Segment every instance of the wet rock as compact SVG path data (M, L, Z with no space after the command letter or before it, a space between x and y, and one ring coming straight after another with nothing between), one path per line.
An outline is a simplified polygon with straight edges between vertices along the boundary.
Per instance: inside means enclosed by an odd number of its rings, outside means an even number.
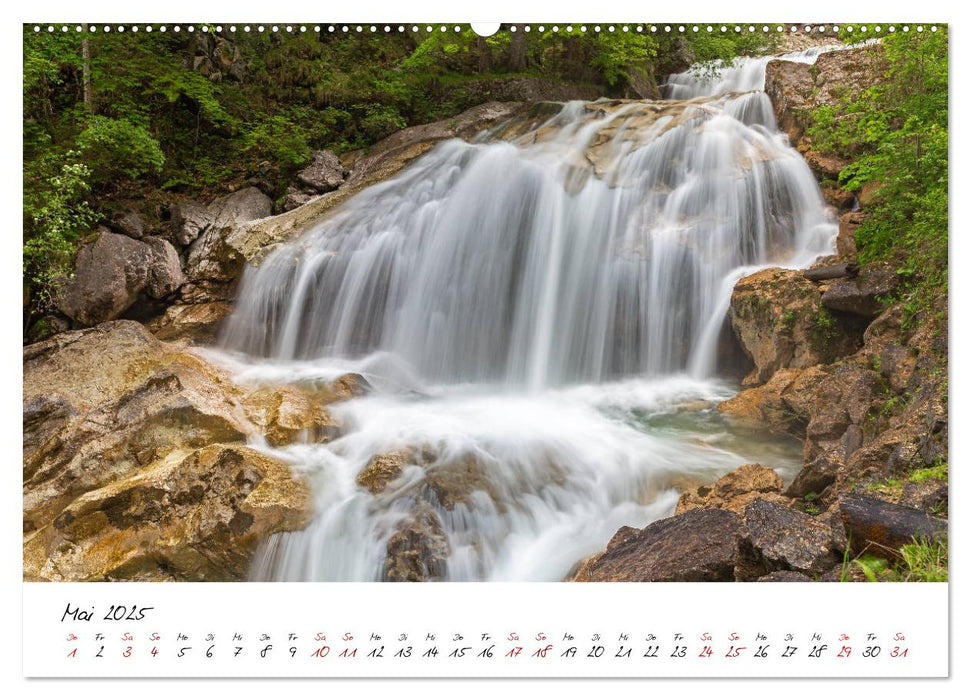
M611 581L643 582L664 581L731 581L735 579L734 571L739 557L739 548L744 530L741 517L733 512L717 509L695 509L651 524L634 534L621 539L590 563L583 579L596 582Z
M376 495L382 493L389 484L400 476L405 466L413 463L414 457L413 452L406 450L401 450L374 456L358 476L357 483Z
M744 557L752 562L748 566L754 568L761 564L769 571L783 569L810 575L823 573L842 561L842 552L837 548L832 529L827 523L802 512L763 500L755 500L746 507L744 517L748 535L744 547Z
M450 553L450 546L437 515L427 504L420 507L400 524L398 530L390 538L387 545L387 556L384 569L384 581L417 582L443 580L447 572L447 560Z
M321 401L313 394L290 386L259 389L245 398L244 403L247 415L252 422L258 426L269 444L274 447L301 442L328 442L337 432L337 426Z
M311 163L298 173L297 177L300 182L320 193L328 192L336 189L343 184L345 176L345 170L339 158L330 151L322 150L313 152Z
M899 277L889 263L872 263L862 267L856 277L836 280L822 295L822 304L831 310L853 314L869 318L875 318L883 311L885 299L895 291L899 285Z
M782 398L793 382L803 374L803 370L780 369L763 385L743 390L733 397L718 404L718 411L735 419L762 424L777 432L791 434L801 438L805 436L806 419L795 413Z
M227 581L244 579L257 544L273 533L305 527L312 515L312 499L307 485L293 479L288 466L242 445L228 446L215 444L185 454L177 451L135 472L78 497L53 520L24 541L24 574L36 580L68 581L139 580Z
M947 536L948 524L946 520L933 517L920 510L853 493L842 493L839 498L838 504L840 515L848 537L851 549L856 556L866 550L881 557L899 557L900 548L913 542L917 538L935 541Z
M162 316L151 323L149 328L159 340L170 342L181 340L186 340L193 344L208 345L215 343L222 321L232 313L232 307L223 301L194 304L177 304L168 307Z
M26 570L34 576L59 580L96 580L130 575L149 580L197 580L214 576L239 577L253 542L270 532L295 527L297 510L302 512L305 487L289 475L289 468L275 461L266 462L242 444L258 430L246 417L243 406L244 391L232 383L227 373L181 347L160 342L136 321L114 321L90 329L63 333L23 349L24 388L23 508ZM260 476L209 484L216 492L190 479L217 480L230 463L252 466ZM131 523L123 527L105 520L118 502L118 522ZM179 510L198 496L202 499L197 510ZM287 502L280 489L294 497ZM267 479L262 487L247 490Z
M154 298L160 298L173 292L183 281L177 256L168 244L160 239L141 241L103 229L94 243L84 246L78 254L74 276L61 288L56 303L63 313L81 325L90 326L117 318L137 301L143 292Z
M754 500L760 498L783 502L788 500L781 497L782 481L776 472L759 464L744 465L720 478L712 484L701 486L683 493L680 497L675 511L676 515L698 508L719 508L739 513L744 512L746 506Z

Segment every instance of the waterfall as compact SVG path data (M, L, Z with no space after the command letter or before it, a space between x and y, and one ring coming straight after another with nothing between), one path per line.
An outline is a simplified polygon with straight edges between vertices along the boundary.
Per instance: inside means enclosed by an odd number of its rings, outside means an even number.
M716 74L670 76L667 101L570 102L549 121L507 142L499 128L470 143L453 139L434 148L395 177L359 193L324 220L244 274L236 310L222 338L228 359L249 382L304 382L360 371L374 387L372 394L330 406L343 431L332 442L296 444L274 451L308 476L315 488L318 516L306 531L275 535L256 559L254 578L290 580L376 580L385 576L389 542L404 528L418 550L438 548L444 561L437 577L452 580L557 580L581 559L601 549L620 525L642 526L673 511L677 483L707 481L746 462L761 461L788 475L799 465L798 446L734 427L710 407L735 389L718 377L717 350L733 285L742 275L766 265L801 266L831 249L836 229L809 168L779 132L759 78L768 59L742 59ZM404 466L386 490L374 495L355 481L373 458L398 453Z

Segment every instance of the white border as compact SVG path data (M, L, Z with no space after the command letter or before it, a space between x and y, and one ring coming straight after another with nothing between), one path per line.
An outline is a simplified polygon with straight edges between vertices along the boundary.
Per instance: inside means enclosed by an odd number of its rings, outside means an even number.
M954 194L968 191L967 165L969 155L961 117L967 115L968 81L962 67L969 65L963 22L956 13L954 3L885 1L871 6L828 0L818 0L802 5L763 1L732 5L709 0L677 5L616 0L610 4L564 0L553 5L501 0L469 6L440 0L406 3L382 0L366 3L328 4L299 0L284 7L250 6L218 0L204 3L174 0L159 4L115 5L107 2L50 0L43 3L7 5L3 8L7 38L3 43L3 94L13 106L4 111L3 194L9 225L1 281L4 301L2 323L12 330L3 348L7 390L3 408L3 446L15 456L21 443L19 382L21 355L12 331L21 321L12 304L19 296L20 265L16 217L22 202L20 165L21 77L20 23L41 20L177 21L205 14L215 19L232 18L247 21L306 19L325 21L487 21L528 22L564 19L570 21L696 21L727 20L790 21L794 18L831 22L948 21L951 43L952 187ZM38 697L137 693L137 698L171 698L173 693L232 693L232 697L265 697L276 692L361 692L361 681L333 681L322 687L299 681L285 683L226 680L218 683L199 681L148 684L135 681L70 683L26 683L21 676L16 616L8 612L3 663L10 689ZM838 687L856 694L885 698L919 694L923 682L875 681L804 683L774 681L698 682L689 690L682 681L654 681L646 688L637 681L610 681L605 690L613 694L699 691L723 696L784 693L788 697L817 697ZM950 476L953 499L963 489L962 461L970 454L967 432L953 427L966 425L968 380L960 359L968 355L968 323L959 313L951 316L951 462L956 465ZM3 492L7 498L0 527L4 568L3 583L7 607L15 607L21 596L20 467L8 463ZM470 688L459 681L403 682L374 682L368 691L396 696L428 696L428 692L466 693ZM485 686L486 692L507 692L511 687L533 693L588 697L597 690L588 682L547 680L542 687L530 682L505 682ZM955 558L951 572L951 623L959 621L964 607L955 587L963 582L967 559ZM960 233L967 228L967 197L951 196L951 231ZM967 276L953 275L951 281L952 311L971 301ZM967 236L952 235L952 269L961 269L970 261ZM959 630L951 630L951 659L962 660L968 650ZM959 508L951 512L951 543L963 541L964 525ZM962 663L952 664L952 679L968 676ZM930 691L950 695L951 683L946 688L937 683Z

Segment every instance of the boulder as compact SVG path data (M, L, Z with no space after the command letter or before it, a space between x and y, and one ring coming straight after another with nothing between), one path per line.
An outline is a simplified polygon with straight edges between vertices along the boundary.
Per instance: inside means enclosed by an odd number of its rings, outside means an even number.
M384 454L375 455L357 477L357 483L375 495L382 493L389 484L400 476L405 466L414 462L414 456L411 450L399 450Z
M35 580L68 581L142 580L227 581L244 579L256 546L274 532L304 528L311 519L312 501L308 485L293 479L289 466L245 446L213 444L188 453L177 451L103 487L85 493L69 504L57 517L27 539L24 546L25 575Z
M794 509L758 498L746 507L744 515L747 534L743 547L743 553L748 562L746 568L752 571L764 566L766 573L775 570L788 570L810 575L819 575L841 562L844 555L837 545L837 536L827 522Z
M801 438L805 436L806 419L794 412L783 398L790 386L803 374L804 370L780 369L763 385L743 390L731 398L719 403L717 408L719 412L735 419L765 425L775 432L786 433Z
M170 342L180 340L185 340L193 344L210 345L216 342L221 324L232 312L232 307L226 302L211 302L195 304L176 304L168 307L162 316L149 323L149 328L159 340Z
M784 502L788 500L781 497L782 481L776 472L759 464L750 464L742 466L720 478L712 484L698 487L681 494L675 511L676 515L698 508L719 508L739 513L744 512L746 506L754 500L760 498Z
M291 188L287 190L282 206L284 212L289 212L311 201L316 195Z
M145 291L152 299L162 299L174 293L185 281L178 254L172 244L162 238L149 236L142 239L151 248L155 258L154 264L150 267Z
M834 311L848 313L869 318L875 318L883 311L885 300L898 288L900 280L892 265L885 262L864 265L855 277L836 280L822 295L822 305Z
M140 215L133 207L124 207L114 212L111 216L110 225L112 230L135 239L141 239L145 234L145 227Z
M442 580L447 576L447 560L450 553L450 546L438 516L433 509L426 504L422 504L399 524L397 531L389 538L383 576L384 581L409 582L418 582Z
M78 324L89 326L116 319L138 300L143 292L154 298L161 298L173 292L184 282L176 253L168 243L157 238L141 241L102 229L96 241L83 247L78 254L74 275L60 290L57 299L59 309Z
M735 335L756 368L743 380L744 387L765 383L780 369L804 369L854 352L859 347L859 339L843 331L837 319L820 307L820 294L816 285L804 277L801 271L769 268L743 278L736 284L731 297L729 315Z
M339 158L330 151L322 150L313 152L311 163L297 174L298 181L320 193L328 192L336 189L343 184L345 177L345 170Z
M114 321L89 329L58 334L49 340L23 348L23 512L25 571L30 577L57 580L99 580L115 577L191 580L242 577L256 541L274 531L302 527L310 496L304 484L290 475L289 467L255 453L243 444L260 430L247 419L243 403L245 391L233 384L227 373L182 347L160 342L135 321Z
M311 393L302 391L296 387L286 386L259 389L245 398L244 403L247 415L254 424L258 426L269 444L274 447L301 442L327 442L337 434L337 426L319 398Z
M212 212L200 203L190 200L183 200L169 207L170 215L171 237L182 246L188 246L193 242L212 224L214 217Z
M840 468L842 464L830 455L821 455L805 464L785 492L786 497L801 499L813 493L820 494L836 481Z
M744 529L741 516L729 511L717 509L696 509L675 516L657 521L634 534L625 532L625 536L611 541L615 544L587 565L581 580L590 581L658 582L733 581Z
M195 284L206 282L231 286L235 283L243 268L245 261L238 251L226 241L239 227L250 222L268 217L272 212L272 200L255 187L249 187L215 200L207 207L212 216L212 222L200 236L189 247L186 263L186 277ZM223 299L208 299L215 302Z
M765 575L757 579L758 582L812 582L814 579L804 574L795 571L785 570L778 570Z

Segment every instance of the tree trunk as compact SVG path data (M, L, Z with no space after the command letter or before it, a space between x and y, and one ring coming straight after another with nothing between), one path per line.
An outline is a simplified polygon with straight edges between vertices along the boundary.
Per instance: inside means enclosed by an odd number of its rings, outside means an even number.
M836 265L804 270L802 275L807 279L814 281L821 281L846 277L856 277L859 270L859 265L855 263L842 263Z
M491 50L485 38L485 37L478 36L476 42L478 58L478 74L483 75L489 73L491 69Z
M838 505L842 522L849 538L851 551L857 555L865 550L879 557L900 558L900 547L912 543L915 538L938 540L947 535L947 521L935 518L919 510L882 501L874 498L852 494L842 494Z
M511 33L511 38L507 68L509 72L520 72L526 70L526 36L522 25L516 25L516 31Z
M94 114L93 103L93 97L90 60L90 43L88 31L88 24L81 24L83 35L81 47L82 53L82 73L83 103L88 114Z

